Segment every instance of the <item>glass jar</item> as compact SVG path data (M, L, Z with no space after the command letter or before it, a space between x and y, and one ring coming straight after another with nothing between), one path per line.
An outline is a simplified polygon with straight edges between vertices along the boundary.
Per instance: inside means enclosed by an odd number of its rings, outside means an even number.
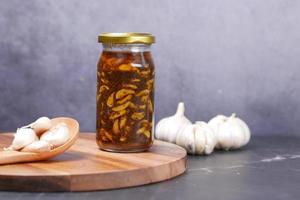
M146 33L105 33L98 36L98 41L103 44L103 51L98 62L97 81L97 135L96 139L99 147L104 150L116 152L137 152L146 150L153 144L154 120L154 78L155 74L154 65L150 50L151 45L155 39L153 35Z

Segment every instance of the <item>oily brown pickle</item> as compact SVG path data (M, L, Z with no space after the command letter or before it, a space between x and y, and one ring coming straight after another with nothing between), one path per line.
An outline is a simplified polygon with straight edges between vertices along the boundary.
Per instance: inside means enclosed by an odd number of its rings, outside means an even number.
M153 121L154 101L154 67L150 52L126 52L104 51L98 64L97 105L97 142L101 149L116 151L122 151L126 152L144 150L148 149L151 145L153 141L152 131L154 126Z

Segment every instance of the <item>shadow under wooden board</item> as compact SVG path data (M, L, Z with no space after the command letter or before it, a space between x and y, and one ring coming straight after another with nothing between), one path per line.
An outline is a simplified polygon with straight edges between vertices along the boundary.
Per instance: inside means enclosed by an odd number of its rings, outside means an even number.
M112 153L99 150L95 141L95 133L81 133L75 144L67 151L63 154L49 160L40 162L25 163L6 165L0 165L0 190L23 191L42 191L46 192L61 191L87 191L112 189L143 185L163 181L177 176L185 172L186 168L186 151L182 148L176 145L157 140L153 144L149 151L140 153ZM0 149L9 145L13 138L12 134L0 134Z

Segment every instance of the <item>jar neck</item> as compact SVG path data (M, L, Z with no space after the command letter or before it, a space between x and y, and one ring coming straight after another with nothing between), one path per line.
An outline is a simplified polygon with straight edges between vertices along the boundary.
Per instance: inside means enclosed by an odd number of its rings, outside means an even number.
M117 44L107 43L103 43L103 50L106 51L119 51L142 52L146 52L151 50L151 45L149 44Z

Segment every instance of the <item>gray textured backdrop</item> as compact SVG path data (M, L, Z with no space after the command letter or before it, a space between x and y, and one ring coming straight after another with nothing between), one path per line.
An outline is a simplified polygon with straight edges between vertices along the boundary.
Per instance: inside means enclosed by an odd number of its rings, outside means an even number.
M189 0L185 1L175 0L154 1L128 0L117 1L91 0L84 1L70 0L35 1L31 0L0 0L0 131L12 130L16 127L27 123L42 115L51 116L70 116L79 120L82 130L91 131L95 130L95 110L96 64L102 47L97 42L97 34L103 32L123 32L134 31L151 32L157 36L157 43L152 47L157 70L156 85L156 119L172 114L178 102L183 100L186 104L186 114L192 120L207 120L219 113L229 114L234 111L249 124L253 134L289 134L300 135L300 99L300 1L284 0L227 0Z

